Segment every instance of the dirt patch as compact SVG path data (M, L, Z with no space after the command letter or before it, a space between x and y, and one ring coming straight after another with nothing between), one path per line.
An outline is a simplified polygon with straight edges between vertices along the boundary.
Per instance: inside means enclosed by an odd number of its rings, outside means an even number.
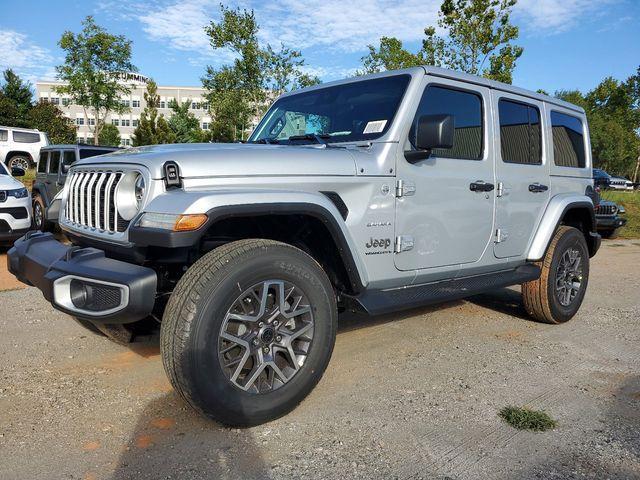
M4 252L0 254L0 291L7 291L26 288L26 285L20 282L8 271L7 266L7 256Z

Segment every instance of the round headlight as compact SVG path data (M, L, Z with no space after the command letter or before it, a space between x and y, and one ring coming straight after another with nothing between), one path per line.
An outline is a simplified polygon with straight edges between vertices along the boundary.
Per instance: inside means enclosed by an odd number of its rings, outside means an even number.
M116 204L119 215L126 221L132 220L138 212L141 206L145 191L145 184L143 176L136 172L130 172L123 177L118 184L115 197Z

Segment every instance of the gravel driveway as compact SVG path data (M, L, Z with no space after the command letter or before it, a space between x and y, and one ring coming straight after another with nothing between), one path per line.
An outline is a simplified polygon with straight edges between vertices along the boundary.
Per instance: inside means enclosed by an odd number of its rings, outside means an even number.
M542 325L526 320L517 289L507 289L470 299L383 317L342 316L336 347L328 370L317 388L294 412L274 422L250 429L228 429L196 416L172 390L164 375L156 338L124 349L84 330L64 314L54 311L34 288L0 292L0 479L197 479L302 478L499 479L640 478L640 241L612 241L605 243L593 263L588 294L579 315L565 326ZM542 433L518 432L500 421L496 411L508 404L544 409L559 422L555 430ZM3 287L11 286L0 273Z

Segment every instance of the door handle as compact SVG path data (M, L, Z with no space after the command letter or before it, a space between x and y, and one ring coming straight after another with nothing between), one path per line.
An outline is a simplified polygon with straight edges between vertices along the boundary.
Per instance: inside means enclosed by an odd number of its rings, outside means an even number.
M474 192L488 192L493 190L494 188L494 184L485 182L480 180L476 180L478 181L472 182L469 186L470 190Z
M542 184L535 182L537 183L530 184L528 188L530 192L534 193L538 193L543 192L548 190L548 186Z

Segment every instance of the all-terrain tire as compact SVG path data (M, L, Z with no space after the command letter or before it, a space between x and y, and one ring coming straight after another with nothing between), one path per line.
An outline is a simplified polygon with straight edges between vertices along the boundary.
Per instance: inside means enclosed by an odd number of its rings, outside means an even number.
M53 226L50 222L46 220L46 208L43 200L41 196L37 193L33 195L32 202L32 224L34 229L43 231L44 232L53 232Z
M587 287L589 275L589 254L586 242L582 233L576 228L565 226L561 226L556 232L543 259L536 264L541 268L541 276L536 280L522 284L522 296L525 309L532 318L543 323L557 324L566 322L576 314L582 303ZM569 249L578 252L581 258L580 262L581 272L579 289L568 305L563 305L560 300L556 288L560 273L559 268L562 258Z
M10 171L14 167L21 167L26 171L34 166L33 163L29 157L21 154L13 155L13 156L5 162Z
M256 425L279 417L289 412L307 396L323 375L332 354L337 326L337 311L335 294L328 278L321 266L305 252L285 243L260 239L247 239L226 244L204 255L186 272L176 286L166 308L161 326L161 352L165 370L174 388L197 411L223 424L238 426ZM281 280L293 284L306 295L313 317L313 338L304 362L290 380L276 389L258 393L243 390L233 383L224 371L220 359L219 337L223 329L225 316L240 294L257 283L271 280Z

